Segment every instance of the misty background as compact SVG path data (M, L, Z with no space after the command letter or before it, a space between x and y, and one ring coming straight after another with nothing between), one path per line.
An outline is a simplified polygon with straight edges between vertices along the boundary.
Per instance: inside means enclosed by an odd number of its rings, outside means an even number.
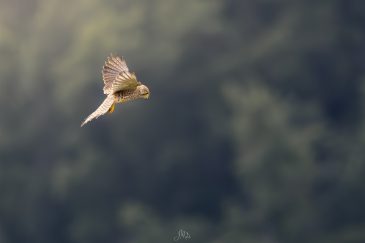
M171 242L181 228L192 236L179 242L316 243L365 243L365 2L344 0L312 1L238 0L0 0L0 243L136 243ZM117 105L114 114L104 116L82 128L79 124L103 101L101 69L109 53L124 56L129 67L151 91L150 99Z

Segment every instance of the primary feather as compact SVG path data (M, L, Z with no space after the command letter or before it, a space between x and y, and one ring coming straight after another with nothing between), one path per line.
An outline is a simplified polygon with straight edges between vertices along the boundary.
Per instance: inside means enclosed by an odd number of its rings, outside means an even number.
M123 72L128 72L129 74L129 70L126 63L124 59L119 57L114 57L112 54L111 56L107 58L103 67L102 73L104 84L104 89L103 87L104 94L109 94L113 92L113 84L118 76Z

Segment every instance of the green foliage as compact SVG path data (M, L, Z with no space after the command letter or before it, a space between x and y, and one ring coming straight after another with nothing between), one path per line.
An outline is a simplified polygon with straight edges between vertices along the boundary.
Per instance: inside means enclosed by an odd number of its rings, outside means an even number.
M37 0L20 1L0 0L0 243L25 242L84 243L109 242L172 242L180 228L191 234L190 242L364 242L365 209L364 176L365 171L364 80L365 32L364 3L339 0L331 1L287 1L185 0L131 0L119 1L81 0L77 1ZM80 123L103 99L100 69L109 53L123 55L128 61L129 67L151 90L151 100L133 102L117 106L116 112L80 129Z

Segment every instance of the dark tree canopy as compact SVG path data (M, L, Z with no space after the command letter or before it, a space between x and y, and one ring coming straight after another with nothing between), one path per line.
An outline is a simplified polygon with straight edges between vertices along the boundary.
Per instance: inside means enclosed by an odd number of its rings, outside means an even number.
M0 243L27 243L172 242L179 229L185 230L191 237L190 242L308 243L365 242L365 112L365 2L342 0L320 1L224 0L127 0L123 1L79 0L30 0L24 1L0 0ZM116 107L116 111L81 129L79 122L103 101L101 71L104 60L110 53L122 55L128 60L129 67L151 90L150 100L123 104Z

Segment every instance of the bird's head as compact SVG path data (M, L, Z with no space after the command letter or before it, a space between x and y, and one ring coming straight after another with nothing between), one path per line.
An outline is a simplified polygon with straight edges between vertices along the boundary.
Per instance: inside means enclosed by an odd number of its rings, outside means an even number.
M150 94L150 92L147 86L143 85L139 85L141 86L138 86L139 93L141 97L141 98L146 99L148 99Z

